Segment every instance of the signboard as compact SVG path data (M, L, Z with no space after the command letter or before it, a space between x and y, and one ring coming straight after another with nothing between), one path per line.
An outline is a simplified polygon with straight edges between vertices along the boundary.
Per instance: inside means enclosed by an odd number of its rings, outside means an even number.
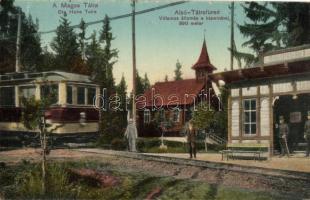
M301 121L301 117L302 119L301 114L301 112L291 112L290 115L290 123L300 123Z

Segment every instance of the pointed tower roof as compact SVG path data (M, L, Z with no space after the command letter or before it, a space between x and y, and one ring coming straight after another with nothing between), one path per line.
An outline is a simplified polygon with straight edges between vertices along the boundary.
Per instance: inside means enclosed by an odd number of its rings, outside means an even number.
M208 53L206 44L205 39L204 37L204 39L200 55L198 61L192 66L192 70L193 68L194 70L203 68L207 69L208 72L212 72L212 71L217 69L211 64Z

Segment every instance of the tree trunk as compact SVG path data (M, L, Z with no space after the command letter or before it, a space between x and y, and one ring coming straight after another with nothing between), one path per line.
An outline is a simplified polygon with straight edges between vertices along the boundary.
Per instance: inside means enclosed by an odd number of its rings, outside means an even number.
M41 133L41 143L42 157L42 161L41 165L42 171L42 181L41 185L42 189L42 194L44 195L46 191L46 150L47 152L46 146L47 148L46 134L44 130L42 128L40 135Z

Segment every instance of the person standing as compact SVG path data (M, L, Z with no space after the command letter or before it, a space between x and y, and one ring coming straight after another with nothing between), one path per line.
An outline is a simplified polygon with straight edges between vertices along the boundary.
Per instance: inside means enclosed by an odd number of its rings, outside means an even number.
M281 156L284 156L286 154L289 158L289 151L287 143L287 139L289 132L289 128L287 124L287 122L286 124L283 116L280 116L279 123L280 123L279 128L279 137L281 152Z
M129 118L128 123L125 133L125 136L128 141L129 147L129 151L134 152L136 152L136 140L138 136L137 135L137 131L136 126L133 120L134 119L130 119Z
M190 159L191 158L196 158L196 137L197 133L195 128L194 127L192 120L190 120L188 124L188 126L186 130L187 140L189 148Z
M306 141L306 147L307 145L306 153L306 157L309 157L310 153L310 111L308 111L307 121L305 122L304 129L304 137Z

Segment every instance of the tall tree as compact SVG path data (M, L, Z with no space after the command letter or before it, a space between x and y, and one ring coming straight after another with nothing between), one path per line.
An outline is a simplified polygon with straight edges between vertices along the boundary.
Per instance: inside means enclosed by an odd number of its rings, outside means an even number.
M120 109L117 114L118 114L117 119L118 117L118 122L119 128L120 126L119 133L120 137L122 137L123 132L122 129L125 129L127 124L127 85L124 77L123 75L119 84L118 84L116 88L116 92L117 94L120 99Z
M143 86L144 91L145 91L151 87L150 82L148 78L148 77L146 72L144 75L143 83L144 87Z
M76 63L80 61L81 56L79 48L79 45L77 41L77 35L74 31L72 27L70 27L70 23L67 18L61 17L60 24L57 28L56 31L56 36L51 43L51 47L52 49L55 53L55 68L60 70L67 71L72 71L72 69Z
M31 16L26 17L23 11L18 7L14 6L14 0L7 0L5 1L0 1L0 10L1 8L0 17L0 73L9 72L15 71L16 41L17 34L18 14L21 14L21 38L20 42L21 62L21 70L30 71L40 71L42 58L42 51L40 42L40 38L38 34L38 21L34 23Z
M250 65L258 60L258 57L260 53L276 49L300 45L310 43L310 12L309 14L310 7L310 3L283 2L277 3L279 2L245 2L243 8L245 13L250 22L246 22L242 25L238 25L240 31L248 40L242 44L254 51L254 55L252 54L235 51L234 56L238 59L243 59L247 65Z
M165 82L168 82L168 75L165 75L165 80L164 78Z
M86 34L86 24L84 20L83 19L82 17L79 27L80 31L80 33L78 35L79 44L80 48L81 55L83 60L87 59L86 58L85 51L86 46L85 48L86 44L85 46Z
M33 23L32 16L30 14L26 20L25 18L25 25L22 30L22 34L21 53L21 57L22 69L26 71L31 71L31 72L44 70L44 66L42 66L43 58L42 52L43 53L41 46L40 37L37 33L39 29L39 23L37 19L35 24L34 21Z
M103 66L105 70L105 81L104 86L108 89L109 89L108 93L113 93L115 89L115 84L113 74L113 66L116 62L116 58L118 57L118 52L116 49L112 49L111 47L111 43L114 39L111 29L109 17L106 15L103 21L103 25L102 30L100 36L100 40L104 45L103 51L104 61Z
M100 45L100 43L97 39L96 34L96 32L93 32L93 33L90 38L92 38L91 39L90 43L86 45L85 55L86 57L88 67L89 66L91 74L92 79L97 82L98 82L101 80L105 79L105 70L103 66L103 51Z
M136 95L140 95L144 94L144 82L142 76L141 78L137 69L136 74Z
M175 75L174 79L177 80L182 80L182 74L181 70L182 66L180 62L178 61L180 60L177 60L175 72L174 70L175 74Z
M115 64L118 53L116 49L112 49L111 44L112 40L114 39L111 30L110 22L108 16L105 16L102 29L99 41L103 44L103 49L98 43L94 34L92 37L92 41L88 47L88 59L91 64L92 72L92 78L99 86L100 84L101 89L105 88L105 106L106 110L100 110L100 130L99 130L102 135L102 139L106 142L110 142L113 138L113 133L117 127L116 121L118 120L117 115L113 112L109 110L110 99L115 93L115 84L113 76L113 65ZM93 52L89 50L94 50Z

